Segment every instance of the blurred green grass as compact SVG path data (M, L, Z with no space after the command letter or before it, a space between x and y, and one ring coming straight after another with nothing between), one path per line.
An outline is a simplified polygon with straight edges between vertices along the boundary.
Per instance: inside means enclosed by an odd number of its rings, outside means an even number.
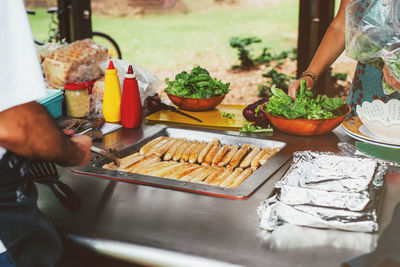
M161 68L182 67L195 64L204 65L217 65L223 62L235 63L237 58L236 51L229 46L229 39L233 36L247 37L252 36L260 37L264 42L259 45L254 45L255 53L261 52L261 47L266 46L277 52L296 46L298 23L298 1L283 0L265 7L218 9L207 11L193 11L187 14L165 14L149 15L141 17L110 17L94 14L92 18L92 30L106 33L116 40L122 50L123 57L133 63L150 69L155 68ZM47 14L44 9L37 9L37 15L29 16L34 37L39 40L45 40L48 35L48 27L51 16Z

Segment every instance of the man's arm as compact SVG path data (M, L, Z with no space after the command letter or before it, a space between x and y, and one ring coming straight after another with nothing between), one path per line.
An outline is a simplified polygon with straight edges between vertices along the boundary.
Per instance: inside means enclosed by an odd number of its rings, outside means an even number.
M84 165L89 161L90 157L91 138L87 136L79 136L71 138L64 136L58 128L55 122L50 116L43 106L36 102L30 102L6 110L0 113L0 146L1 146L19 155L37 159L50 160L54 161L61 165L65 166Z

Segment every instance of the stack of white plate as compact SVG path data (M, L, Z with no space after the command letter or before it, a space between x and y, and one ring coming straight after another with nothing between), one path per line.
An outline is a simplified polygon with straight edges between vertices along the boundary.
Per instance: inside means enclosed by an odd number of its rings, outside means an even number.
M396 99L393 99L385 103L380 100L375 100L372 102L363 102L361 106L357 104L356 111L363 125L369 132L363 133L368 136L372 134L372 136L379 140L386 141L396 144L400 144L400 100Z

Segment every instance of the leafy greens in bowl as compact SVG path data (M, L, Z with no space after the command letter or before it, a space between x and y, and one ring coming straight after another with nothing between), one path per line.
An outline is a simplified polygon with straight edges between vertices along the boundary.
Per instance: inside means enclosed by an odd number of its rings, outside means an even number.
M305 119L327 119L336 117L340 115L337 109L346 103L340 98L330 98L324 95L315 95L311 90L307 90L306 85L306 80L301 80L301 84L299 89L297 92L295 102L281 89L272 87L271 90L273 95L269 98L269 102L264 107L265 111L275 116L283 116L290 119L302 118Z
M224 95L228 93L229 89L230 83L224 83L219 80L215 78L212 78L207 70L198 66L192 69L190 73L184 71L176 75L174 81L170 81L168 77L164 80L168 86L165 90L167 94L168 94L180 97L191 98L210 98Z
M341 99L337 98L329 98L325 96L318 95L314 97L313 92L307 90L305 81L301 81L301 86L297 93L295 102L282 90L275 88L270 88L273 94L267 103L262 106L259 112L264 112L271 124L279 130L286 133L298 135L318 135L328 133L338 126L346 117L351 110L350 106Z

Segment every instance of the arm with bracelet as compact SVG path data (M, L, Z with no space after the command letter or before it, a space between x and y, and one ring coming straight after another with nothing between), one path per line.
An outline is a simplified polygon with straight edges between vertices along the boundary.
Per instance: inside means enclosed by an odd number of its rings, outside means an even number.
M330 66L339 56L344 50L345 46L345 19L346 7L350 0L342 0L340 6L339 10L336 16L330 25L322 40L312 61L308 67L306 71L304 71L299 79L292 82L289 86L288 95L294 99L295 99L296 93L300 85L300 80L304 78L307 82L307 88L314 88L318 79L318 76Z

